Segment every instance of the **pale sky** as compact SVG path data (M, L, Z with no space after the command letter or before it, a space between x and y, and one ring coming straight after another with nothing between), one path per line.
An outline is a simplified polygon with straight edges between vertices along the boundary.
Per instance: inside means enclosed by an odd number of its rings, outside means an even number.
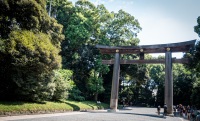
M173 43L187 41L195 39L199 39L198 35L194 32L194 26L197 25L197 17L200 16L200 0L88 0L91 2L95 4L95 5L100 4L104 4L107 9L111 12L112 11L116 12L121 9L122 9L130 14L136 18L139 22L142 29L138 35L139 40L140 38L140 44L138 45L147 45L158 44ZM176 54L172 56L180 56L180 54ZM72 1L76 1L78 0L74 0Z

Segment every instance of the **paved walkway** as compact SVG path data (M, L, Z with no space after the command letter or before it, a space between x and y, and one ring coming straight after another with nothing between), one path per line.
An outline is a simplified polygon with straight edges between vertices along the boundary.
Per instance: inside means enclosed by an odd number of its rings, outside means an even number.
M163 117L162 115L158 116L156 112L156 108L149 108L131 107L127 107L127 108L117 111L119 112L113 113L107 112L107 110L101 110L82 112L71 112L61 113L49 114L31 115L12 116L4 117L0 117L0 121L184 121L184 119L177 117L172 117L168 116L164 118Z

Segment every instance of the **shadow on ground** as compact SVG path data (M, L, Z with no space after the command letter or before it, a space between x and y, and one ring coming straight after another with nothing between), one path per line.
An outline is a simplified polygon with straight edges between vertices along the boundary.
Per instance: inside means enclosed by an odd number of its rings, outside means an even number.
M160 118L166 118L162 116L164 115L160 115L148 114L135 113L127 112L117 112L114 114L124 114L128 115L126 114L133 115L137 115L149 117ZM89 112L92 113L109 113L106 111L92 111L94 112ZM127 110L132 110L130 109L124 109ZM121 109L120 108L120 110L121 110Z
M80 107L74 104L66 102L66 104L70 105L73 109L73 111L79 111L80 109Z
M138 115L152 117L159 118L163 118L163 116L161 115L147 114L134 113L120 112L118 113L123 114L125 114Z

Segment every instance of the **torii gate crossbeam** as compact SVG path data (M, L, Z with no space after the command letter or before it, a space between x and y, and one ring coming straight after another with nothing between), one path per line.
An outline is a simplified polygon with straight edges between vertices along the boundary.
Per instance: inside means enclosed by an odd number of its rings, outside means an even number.
M147 63L165 63L165 100L164 100L167 105L168 109L168 114L172 114L173 112L173 90L172 63L186 63L189 61L186 59L172 59L172 52L186 52L190 50L190 49L194 47L196 40L193 40L184 42L167 44L151 45L131 46L112 46L96 45L96 48L98 48L102 54L115 54L115 59L113 60L103 60L102 63L105 64L114 64L113 72L112 85L111 94L110 105L111 111L115 112L117 111L118 101L118 94L119 82L120 68L120 64L127 64L140 63L138 64ZM144 54L146 54L147 53L165 53L165 61L164 59L156 60L144 60ZM140 60L120 60L120 54L139 54L140 56Z

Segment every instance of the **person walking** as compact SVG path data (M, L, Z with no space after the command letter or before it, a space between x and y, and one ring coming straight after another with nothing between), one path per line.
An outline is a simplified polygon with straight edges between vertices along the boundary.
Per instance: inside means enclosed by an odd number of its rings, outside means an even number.
M187 119L190 120L191 110L189 104L187 107Z
M184 115L182 115L184 119L186 117L185 113L186 115L186 110L185 106L183 106L182 113Z
M164 107L164 111L163 115L164 117L167 116L167 105L165 103L164 105L163 109Z
M161 108L159 104L157 108L158 115L160 115L160 108Z

